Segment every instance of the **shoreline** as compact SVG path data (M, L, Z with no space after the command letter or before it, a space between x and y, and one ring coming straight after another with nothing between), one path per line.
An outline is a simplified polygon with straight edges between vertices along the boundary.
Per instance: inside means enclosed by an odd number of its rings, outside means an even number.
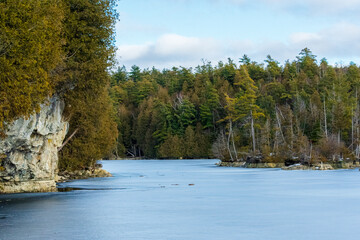
M360 163L358 162L338 162L318 163L308 166L310 165L305 165L299 164L301 163L286 166L285 163L256 163L240 162L242 161L237 162L233 162L219 161L221 162L217 164L220 167L231 167L254 168L280 168L283 170L332 170L349 169L353 169L360 168Z
M0 195L9 194L34 193L54 192L58 192L57 184L74 180L94 178L112 177L112 174L107 171L100 166L92 169L82 170L66 171L60 172L56 175L54 179L48 180L40 180L18 181L14 181L0 182Z
M228 162L230 161L223 161L214 157L213 159L206 159L209 160L218 160L219 162L215 164L220 167L232 167L255 168L280 168L283 170L330 170L351 169L360 168L360 161L338 161L334 162L318 163L311 165L303 165L298 163L291 165L287 165L284 163L278 163L264 162L252 163L244 161ZM118 161L127 160L135 161L138 160L160 160L158 161L165 160L187 160L189 161L197 159L154 159L142 158L138 157L136 158L128 158L110 159L113 160L120 160Z
M88 169L69 171L64 170L66 171L59 172L55 181L58 183L81 179L97 178L106 177L112 177L112 174L104 169L103 169L101 164L97 164L94 168Z

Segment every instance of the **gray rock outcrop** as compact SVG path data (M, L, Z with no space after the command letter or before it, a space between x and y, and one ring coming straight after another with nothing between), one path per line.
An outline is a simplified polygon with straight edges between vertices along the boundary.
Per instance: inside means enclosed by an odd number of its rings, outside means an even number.
M0 193L31 192L39 192L52 191L56 189L56 183L58 164L58 147L60 147L68 130L68 123L64 121L62 115L64 107L64 102L53 96L47 103L42 105L40 112L32 115L28 119L22 118L18 119L7 127L6 136L4 139L0 139Z

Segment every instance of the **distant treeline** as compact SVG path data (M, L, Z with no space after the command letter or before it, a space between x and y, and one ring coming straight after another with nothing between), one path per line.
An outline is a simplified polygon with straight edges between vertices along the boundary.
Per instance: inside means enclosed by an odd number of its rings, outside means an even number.
M206 63L193 69L180 67L160 71L154 68L141 70L138 66L133 66L128 73L123 66L112 74L110 94L115 111L118 129L117 146L115 154L120 157L127 156L153 158L206 158L215 157L230 161L242 160L250 156L256 156L267 162L280 162L291 160L307 163L322 161L334 161L359 158L360 152L360 113L359 109L360 69L353 63L348 66L330 66L325 59L318 61L309 49L304 48L293 62L287 61L282 65L268 55L263 65L253 61L245 55L238 61L219 62L216 66Z
M7 124L20 117L25 117L39 110L40 104L55 94L65 100L66 106L64 119L70 122L70 129L67 137L74 136L60 152L60 169L79 168L85 168L93 165L95 161L110 153L114 149L117 133L116 125L113 118L112 107L108 92L110 76L108 69L113 64L114 42L114 26L117 16L115 9L115 0L33 0L29 1L17 0L0 0L0 135L4 136Z

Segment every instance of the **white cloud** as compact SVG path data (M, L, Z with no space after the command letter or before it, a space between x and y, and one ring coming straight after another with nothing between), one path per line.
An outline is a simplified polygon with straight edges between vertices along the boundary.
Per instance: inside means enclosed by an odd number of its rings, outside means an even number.
M131 61L140 59L149 52L149 48L150 48L152 44L150 43L146 43L142 45L141 44L135 45L123 45L119 47L119 51L121 60L126 61Z
M204 39L193 37L188 37L182 36L175 34L166 34L159 38L154 47L154 53L159 55L166 56L172 55L175 56L181 56L186 58L193 56L199 56L207 52L208 53L215 50L214 48L217 47L215 41L211 39Z
M331 27L318 32L319 33L294 33L290 38L290 45L298 46L306 46L319 54L323 56L335 58L358 58L358 54L360 51L360 27L356 25L348 23L339 23Z
M268 54L282 63L288 59L293 60L303 48L308 47L320 58L325 57L332 63L343 60L347 63L351 60L359 61L360 43L360 26L343 22L315 33L307 32L299 32L291 34L288 38L287 42L265 40L261 42L256 42L248 40L218 41L211 38L206 38L188 37L175 34L166 34L159 37L156 41L139 45L119 45L118 57L120 56L119 63L128 67L135 64L144 67L168 68L174 66L194 67L201 63L201 58L216 63L221 60L225 61L229 57L236 61L246 53L250 58L258 62L262 62Z
M188 66L196 64L203 58L209 59L212 58L217 58L221 56L221 52L219 52L219 48L220 44L213 39L207 38L188 37L175 34L164 34L154 42L141 45L120 45L118 48L118 55L120 58L119 63L128 66L135 64L145 67L150 67L154 66L159 67L178 65Z
M301 49L294 52L289 52L286 45L280 42L262 42L256 43L249 40L238 40L223 42L208 38L187 37L174 34L165 34L153 43L145 43L142 45L120 45L118 48L119 64L124 65L128 68L133 65L137 65L143 68L150 68L154 66L157 68L170 68L174 66L194 67L202 63L202 59L216 63L221 60L225 61L230 57L236 61L246 53L254 60L261 62L269 53L275 58L282 60L291 54L293 58Z
M322 40L322 36L317 33L313 33L299 32L297 33L293 33L290 37L290 42L292 42L294 44L303 44L305 41L305 43L309 41L318 41Z

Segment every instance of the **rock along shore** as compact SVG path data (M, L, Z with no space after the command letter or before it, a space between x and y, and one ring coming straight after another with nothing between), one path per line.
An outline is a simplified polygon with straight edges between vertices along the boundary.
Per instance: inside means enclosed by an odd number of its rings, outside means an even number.
M283 163L249 163L240 161L238 162L230 162L222 161L217 165L224 167L234 167L255 168L280 168L284 170L326 170L347 169L353 169L358 168L360 167L360 163L358 162L341 162L323 163L319 163L309 166L310 165L295 164L287 166Z
M105 170L100 167L102 167L101 165L97 165L95 168L91 169L82 170L68 171L59 172L57 179L57 182L63 182L71 180L80 179L94 178L101 177L112 177L112 174Z
M38 192L47 192L56 190L56 180L58 165L58 147L60 147L68 131L68 122L63 120L62 115L65 105L63 101L55 97L49 99L48 104L42 104L39 112L32 115L27 118L20 118L7 126L6 135L5 139L0 139L0 193Z

